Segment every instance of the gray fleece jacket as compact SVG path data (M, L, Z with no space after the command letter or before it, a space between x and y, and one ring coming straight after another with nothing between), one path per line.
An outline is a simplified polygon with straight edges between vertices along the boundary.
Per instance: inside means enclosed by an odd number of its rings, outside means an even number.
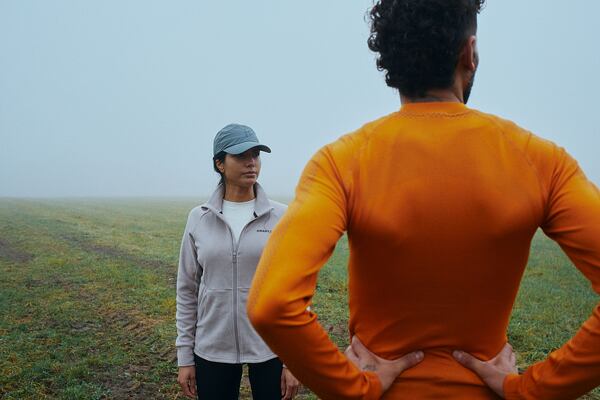
M236 244L232 230L223 217L222 210L224 187L220 184L207 203L192 209L189 214L182 240L177 280L176 313L176 323L178 335L176 341L178 366L194 365L194 353L210 361L226 363L254 363L266 361L276 356L261 339L249 322L246 311L247 296L263 248L272 230L286 209L285 205L268 199L258 182L255 186L256 196L254 218L244 227Z

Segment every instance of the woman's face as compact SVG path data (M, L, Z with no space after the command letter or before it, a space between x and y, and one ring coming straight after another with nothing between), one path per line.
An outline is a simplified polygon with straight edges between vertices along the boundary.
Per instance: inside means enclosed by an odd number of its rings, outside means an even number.
M260 171L261 166L260 151L258 148L251 148L245 152L235 155L227 154L223 163L216 159L217 168L224 174L226 184L244 187L252 187L257 181Z

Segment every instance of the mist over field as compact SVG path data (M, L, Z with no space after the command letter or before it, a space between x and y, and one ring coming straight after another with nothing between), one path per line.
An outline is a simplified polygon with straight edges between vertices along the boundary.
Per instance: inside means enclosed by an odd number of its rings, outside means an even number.
M252 125L261 140L274 150L263 158L262 184L271 196L290 198L302 168L319 147L374 119L399 109L398 95L386 86L366 43L369 31L365 14L372 0L280 2L262 0L222 2L214 1L65 1L0 1L0 197L137 196L208 196L218 180L211 167L212 138L219 129L232 121ZM469 106L514 120L521 125L568 148L594 182L600 182L600 116L595 95L600 91L600 54L597 50L599 2L582 0L562 2L502 0L489 1L479 20L478 44L481 60Z

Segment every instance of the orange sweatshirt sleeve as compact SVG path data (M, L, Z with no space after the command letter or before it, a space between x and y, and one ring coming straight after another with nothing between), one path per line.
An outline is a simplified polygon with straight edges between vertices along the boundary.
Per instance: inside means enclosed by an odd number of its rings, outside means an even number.
M547 212L542 228L546 234L558 243L574 264L591 282L593 289L600 294L600 193L595 185L587 179L574 160L564 150L554 147L554 168L549 174ZM560 348L550 354L547 359L532 366L521 376L511 375L504 381L505 399L574 399L589 391L600 384L600 305L598 305L573 338Z
M340 172L339 159L332 156L332 144L317 153L306 166L296 190L296 197L271 235L258 266L248 300L248 314L253 325L269 346L301 381L323 399L378 399L382 394L379 379L371 372L363 373L351 363L329 338L326 332L318 322L315 314L306 310L316 289L317 274L332 253L338 240L347 228L347 195Z

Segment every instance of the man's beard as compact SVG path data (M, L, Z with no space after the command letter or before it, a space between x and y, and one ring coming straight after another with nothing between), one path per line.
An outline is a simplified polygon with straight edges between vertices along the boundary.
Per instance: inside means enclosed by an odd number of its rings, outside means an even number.
M479 56L477 50L474 55L475 68L471 77L464 91L463 92L463 96L464 104L467 104L468 100L469 100L472 89L474 82L475 76L478 68L479 62Z
M474 71L472 76L467 85L463 93L463 98L464 104L467 104L471 93L474 82L476 71Z

